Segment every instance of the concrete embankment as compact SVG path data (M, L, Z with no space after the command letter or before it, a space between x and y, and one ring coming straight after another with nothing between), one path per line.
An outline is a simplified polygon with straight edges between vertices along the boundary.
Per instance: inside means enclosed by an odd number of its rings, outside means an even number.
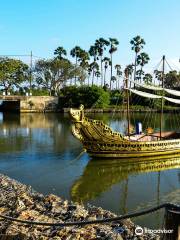
M52 195L45 196L35 191L30 187L20 183L4 175L0 174L0 214L10 216L17 219L42 222L56 223L92 220L113 217L117 215L100 208L89 206L86 209L83 205L75 204L66 200L62 200L59 196ZM15 239L23 240L24 239L38 239L47 240L51 239L62 240L91 240L100 239L113 240L134 239L138 240L149 239L160 239L157 237L148 235L134 236L135 224L129 220L125 220L104 224L86 225L82 227L73 226L69 227L53 227L38 225L30 225L1 219L0 224L0 239L10 240Z

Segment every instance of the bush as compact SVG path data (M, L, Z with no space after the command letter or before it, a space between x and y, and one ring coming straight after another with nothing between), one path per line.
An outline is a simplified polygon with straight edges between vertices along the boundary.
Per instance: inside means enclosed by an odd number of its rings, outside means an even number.
M62 89L60 97L60 101L59 103L61 108L70 107L79 107L80 104L82 104L86 107L84 108L92 108L90 107L99 108L104 108L108 106L110 102L110 96L108 92L104 91L101 87L95 86L90 87L88 86L74 87L76 86L69 86L71 87L66 87Z
M110 94L110 105L118 105L122 104L123 98L123 92L119 90L112 90Z

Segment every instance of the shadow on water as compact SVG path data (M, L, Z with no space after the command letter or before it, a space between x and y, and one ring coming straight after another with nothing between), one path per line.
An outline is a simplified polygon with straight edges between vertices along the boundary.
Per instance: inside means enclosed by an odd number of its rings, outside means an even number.
M87 153L82 154L82 144L71 135L71 124L68 115L58 114L41 114L37 113L13 114L0 114L0 171L3 173L24 183L32 186L36 190L45 194L53 193L67 199L72 199L79 202L88 203L105 208L119 214L148 208L167 201L176 203L180 201L180 192L179 188L180 182L179 158L175 158L171 160L165 159L160 162L155 159L149 159L149 161L137 161L102 160L90 159ZM102 119L116 130L123 132L126 126L126 122L123 114L117 114L113 116L106 114L100 114L96 115L92 115L92 118ZM135 219L136 222L148 226L157 226L162 218L162 212L159 215L155 214ZM166 115L164 119L164 128L168 130L171 127L170 122L171 115ZM131 125L136 119L143 119L142 113L132 116ZM158 125L159 116L154 116L154 125Z

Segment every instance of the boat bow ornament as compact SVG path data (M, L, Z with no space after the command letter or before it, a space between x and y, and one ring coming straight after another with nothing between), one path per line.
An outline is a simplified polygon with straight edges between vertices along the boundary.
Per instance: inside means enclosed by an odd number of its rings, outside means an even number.
M101 121L99 120L90 119L84 116L84 106L82 105L81 104L79 109L70 109L70 115L73 121L72 130L73 135L80 140L83 144L87 144L91 142L96 142L96 143L100 142L106 144L107 142L111 142L111 143L119 141L125 141L124 137L121 133L113 131L112 129Z

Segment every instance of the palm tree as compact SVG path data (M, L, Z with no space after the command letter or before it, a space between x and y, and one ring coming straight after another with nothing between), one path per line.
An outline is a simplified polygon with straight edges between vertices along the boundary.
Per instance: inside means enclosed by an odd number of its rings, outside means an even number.
M92 75L92 85L94 85L94 80L95 72L99 70L99 66L96 61L93 61L89 66L93 74Z
M77 68L78 57L79 58L80 57L80 53L82 50L79 46L75 46L70 52L70 55L74 58L75 56L75 64ZM75 77L75 86L76 84L76 75Z
M121 66L120 64L116 64L115 66L116 72L116 89L120 88L119 87L119 80L122 75Z
M111 76L110 76L112 79L112 56L115 51L117 51L117 46L119 43L119 41L117 39L113 38L109 38L110 45L109 54L110 52L111 62ZM111 80L110 82L110 90L111 88Z
M95 72L97 65L98 65L96 61L98 60L98 49L96 45L92 45L91 47L90 45L89 54L89 55L93 57L93 61L90 65L92 69L93 74L92 75L92 86L94 83L94 78ZM99 69L99 66L98 67Z
M98 50L97 46L93 45L91 47L90 45L89 54L89 55L93 57L95 63L98 59Z
M80 66L86 69L87 69L87 68L89 65L88 60L89 62L89 53L84 50L81 50L78 61L79 61Z
M89 64L88 71L88 87L90 84L90 82L89 82L92 71L91 66Z
M151 84L152 82L153 77L152 76L152 75L148 73L146 74L145 75L143 78L144 83L147 84Z
M96 40L95 43L96 48L97 46L98 56L100 57L101 73L101 86L103 86L103 54L106 49L106 47L110 44L108 40L107 42L107 40L103 38L100 38Z
M55 48L54 55L57 55L57 59L61 59L60 60L64 59L63 56L63 55L66 56L67 55L67 51L61 46L62 47L58 47L56 50Z
M137 57L137 64L141 66L141 73L143 73L142 68L143 70L144 65L146 65L150 59L147 53L144 52L140 53ZM141 75L140 78L141 80Z
M130 42L130 43L132 46L132 48L131 49L135 51L135 56L134 71L134 81L135 83L136 75L136 71L137 59L137 55L143 47L144 47L145 43L144 39L139 36L137 36L133 38Z
M106 57L105 56L103 60L102 60L104 63L104 86L106 86L106 73L108 66L111 66L111 62L110 58Z
M111 81L112 83L116 82L116 89L117 87L117 78L114 76L111 77ZM111 83L111 85L112 85L112 84Z
M101 75L100 71L98 69L95 73L95 75L97 79L97 86L98 84L98 80Z
M132 76L134 68L134 64L130 64L126 66L127 74L128 72L128 78L129 76L131 80L130 83L130 87L131 89L132 77Z
M145 73L142 69L140 69L136 71L136 78L138 81L139 82L140 82L142 77Z

